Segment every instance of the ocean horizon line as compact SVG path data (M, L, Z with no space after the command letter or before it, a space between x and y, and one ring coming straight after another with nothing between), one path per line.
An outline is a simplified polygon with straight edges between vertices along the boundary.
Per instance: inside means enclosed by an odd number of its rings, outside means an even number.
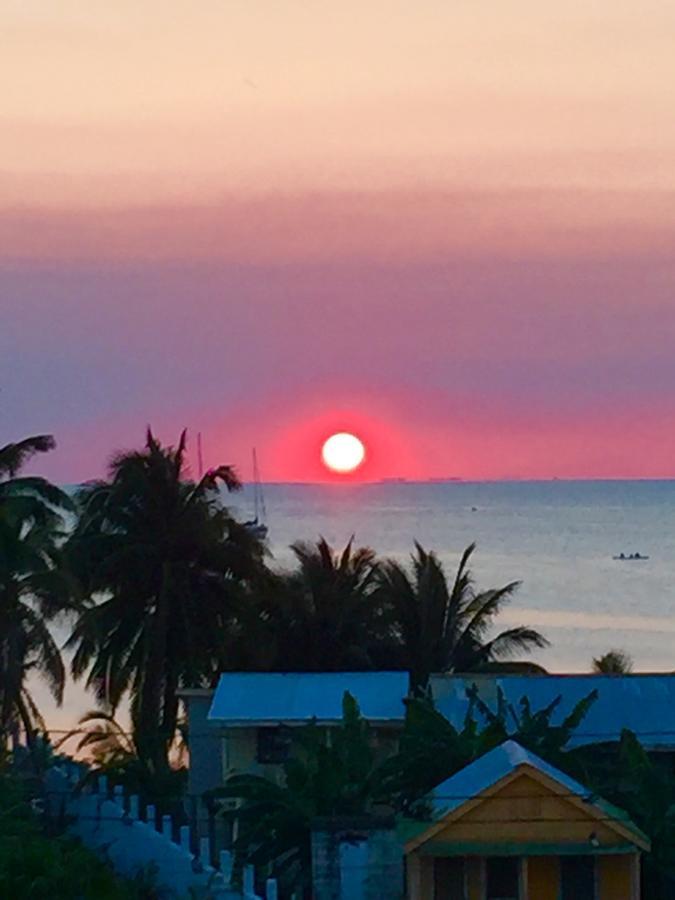
M675 475L657 476L578 476L522 477L474 478L457 476L420 478L390 477L380 479L359 481L351 479L343 481L331 480L288 480L278 479L263 480L259 483L264 486L295 487L334 487L342 489L346 487L399 486L458 485L493 484L551 484L562 483L566 484L663 483L675 483ZM62 482L61 487L68 490L80 488L95 483L101 479L93 478L79 482ZM254 482L244 479L241 483L245 486Z

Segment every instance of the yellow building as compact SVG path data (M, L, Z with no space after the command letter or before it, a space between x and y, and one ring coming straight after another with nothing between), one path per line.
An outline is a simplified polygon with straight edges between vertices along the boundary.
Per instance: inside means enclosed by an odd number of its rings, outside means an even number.
M406 823L403 833L406 855L408 900L640 900L640 854L649 850L649 841L622 811L591 794L582 785L509 740L439 785L430 798L432 821Z

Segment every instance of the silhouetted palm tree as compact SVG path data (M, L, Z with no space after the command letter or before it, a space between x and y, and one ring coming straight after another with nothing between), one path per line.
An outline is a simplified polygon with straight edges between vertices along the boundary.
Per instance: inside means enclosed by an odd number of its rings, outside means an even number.
M161 813L179 811L187 771L182 764L185 760L185 743L180 744L174 766L163 768L158 772L140 757L135 741L136 735L125 728L111 713L100 710L90 710L81 717L76 728L62 738L57 747L71 748L80 756L84 756L91 764L84 777L83 783L94 783L100 774L106 774L113 784L123 784L127 792L139 795L142 803L154 803Z
M631 673L633 668L633 662L630 656L626 651L618 649L614 649L607 652L601 656L593 659L592 670L594 674L616 674L618 675Z
M536 630L523 626L508 629L490 637L494 621L503 605L509 601L520 583L514 582L503 587L479 592L475 590L469 563L475 548L473 543L464 552L453 583L449 585L441 563L435 553L426 551L416 542L410 571L396 561L390 560L381 564L378 570L378 587L376 598L382 608L388 610L394 622L394 631L400 651L401 662L410 673L412 690L417 693L426 691L430 673L473 672L496 665L518 653L548 646L547 640Z
M371 649L377 640L380 612L374 598L376 563L374 551L366 547L354 548L351 539L343 551L337 552L322 537L315 545L297 541L291 547L299 566L289 573L269 579L261 614L276 648L276 659L271 667L294 671L331 671L372 669Z
M24 728L28 742L32 744L36 729L44 727L39 711L26 685L27 675L34 670L45 679L56 702L60 703L63 695L65 672L59 649L50 633L47 623L72 607L73 585L62 569L63 512L73 507L67 495L42 477L17 477L22 465L33 455L54 448L52 436L37 436L0 448L0 741L19 726Z
M94 601L79 618L68 645L75 650L71 668L76 679L87 672L87 685L94 688L99 701L113 711L128 691L139 756L157 771L167 767L167 753L175 734L179 687L212 679L213 671L222 664L223 642L244 581L253 576L262 559L263 547L230 514L220 501L219 483L234 491L240 484L231 466L220 466L208 472L197 484L188 479L186 469L186 433L182 434L177 447L163 447L148 430L145 449L116 455L109 466L109 480L89 484L79 493L80 519L69 543L69 559Z

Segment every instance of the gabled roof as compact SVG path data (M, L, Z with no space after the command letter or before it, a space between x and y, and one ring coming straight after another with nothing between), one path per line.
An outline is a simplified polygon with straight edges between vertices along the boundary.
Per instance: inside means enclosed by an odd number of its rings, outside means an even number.
M551 778L572 794L583 800L587 799L591 792L573 779L524 748L514 740L507 740L453 775L435 788L432 794L432 800L435 818L459 807L468 799L476 796L491 787L521 766L527 765Z
M552 723L558 725L572 710L575 704L594 690L598 691L598 698L572 736L569 746L618 740L623 728L632 729L646 749L675 749L675 674L609 675L500 675L432 676L431 686L436 708L456 727L461 727L468 708L467 689L475 684L481 697L492 710L496 709L497 691L501 688L507 701L518 711L521 698L527 695L533 710L540 710L561 695L562 699L552 718ZM476 709L476 718L480 722L482 718Z
M374 723L402 723L405 716L404 698L408 689L408 674L404 672L367 672L341 673L225 673L221 674L208 717L209 722L235 727L287 724L304 724L314 718L320 723L336 723L342 720L343 693L349 692L358 702L363 717Z
M472 802L520 770L534 772L563 789L565 795L584 803L589 812L594 811L604 821L629 833L634 843L643 848L649 848L649 839L630 819L626 813L595 795L580 783L512 740L507 740L453 775L435 788L428 797L431 803L433 822L438 823ZM419 835L415 842L421 841Z

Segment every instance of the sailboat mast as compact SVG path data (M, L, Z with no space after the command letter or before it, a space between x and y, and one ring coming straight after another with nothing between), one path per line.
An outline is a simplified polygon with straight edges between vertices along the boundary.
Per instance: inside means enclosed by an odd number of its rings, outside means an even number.
M257 539L262 541L266 539L268 533L268 529L265 523L266 513L264 497L260 480L256 450L252 447L253 481L254 503L254 519L244 524L248 531Z
M263 523L266 519L266 511L264 497L260 481L260 477L257 458L257 453L254 447L252 451L253 465L254 497L254 509L255 521Z
M258 523L260 513L259 504L260 506L259 497L259 481L257 457L255 446L252 450L253 473L254 491L254 512L255 522Z
M197 437L197 446L198 466L198 470L199 480L201 481L203 474L203 466L202 443L202 437L201 432L198 432Z

